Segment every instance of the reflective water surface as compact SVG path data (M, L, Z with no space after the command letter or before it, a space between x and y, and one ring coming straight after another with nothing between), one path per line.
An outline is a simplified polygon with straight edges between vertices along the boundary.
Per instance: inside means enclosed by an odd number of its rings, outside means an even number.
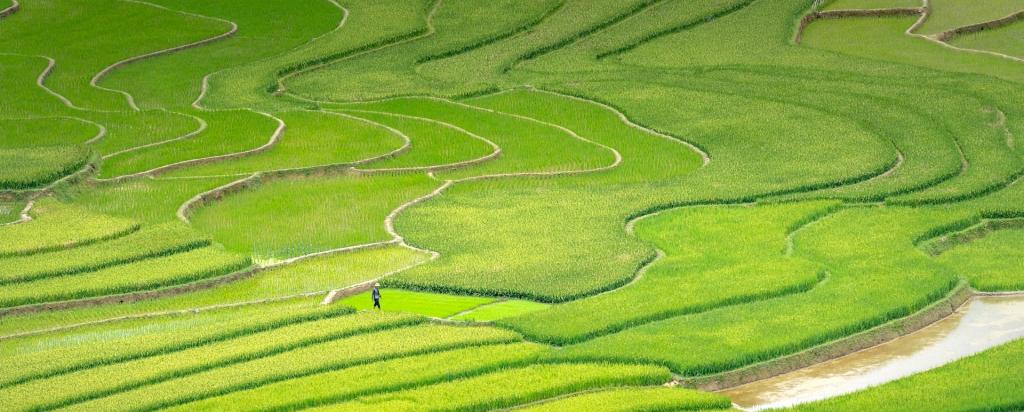
M956 312L944 319L918 331L883 344L839 358L785 374L722 391L739 407L750 410L778 408L832 397L877 385L941 366L953 361L1024 336L1024 295L978 296L971 299Z

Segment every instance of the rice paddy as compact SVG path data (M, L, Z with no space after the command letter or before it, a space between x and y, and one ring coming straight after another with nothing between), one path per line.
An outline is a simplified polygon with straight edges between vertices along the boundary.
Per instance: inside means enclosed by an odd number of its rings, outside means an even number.
M973 293L1020 293L1024 287L1024 60L1024 4L1017 0L956 1L572 0L243 1L155 0L0 0L0 261L0 404L4 410L527 410L728 410L736 405L715 391L835 358L922 328L944 317ZM1018 340L958 361L863 391L797 406L809 410L1014 410L1020 408Z

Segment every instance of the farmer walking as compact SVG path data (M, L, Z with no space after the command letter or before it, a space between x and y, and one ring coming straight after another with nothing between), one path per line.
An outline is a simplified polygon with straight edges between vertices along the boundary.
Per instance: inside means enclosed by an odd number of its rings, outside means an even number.
M379 283L375 283L372 292L372 296L374 304L373 307L376 309L381 309L380 301L381 297L381 292L380 294L379 288L380 284Z

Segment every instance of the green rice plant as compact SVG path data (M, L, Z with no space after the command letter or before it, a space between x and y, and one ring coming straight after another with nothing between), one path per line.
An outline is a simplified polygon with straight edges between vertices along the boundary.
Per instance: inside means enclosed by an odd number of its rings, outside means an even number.
M105 159L100 168L100 178L108 178L144 172L174 163L207 157L223 155L251 150L268 144L279 126L278 122L270 116L250 111L237 111L209 112L194 111L186 112L204 119L210 126L202 133L191 138L129 152Z
M840 10L863 9L907 8L910 7L920 7L923 2L915 0L831 0L824 2L823 10Z
M849 55L922 67L957 73L977 73L1019 83L1024 77L1019 71L1014 69L1020 63L998 57L972 53L956 53L943 46L906 35L904 31L915 22L915 17L894 18L842 19L834 20L822 20L810 25L804 35L804 45L826 50L835 50Z
M435 78L425 79L418 74L418 67L422 64L447 59L509 39L527 34L557 12L565 2L558 0L523 2L504 0L490 1L471 0L455 2L443 2L429 12L433 32L419 36L413 40L391 44L372 52L337 61L329 66L288 79L288 87L305 95L313 94L348 100L360 100L395 96L399 90L401 95L432 94L431 92L443 87L445 95L461 95L490 88L489 81L460 79L454 81ZM376 13L381 11L364 11L363 14Z
M89 148L79 145L63 145L57 146L11 149L0 149L0 190L11 189L30 189L44 186L81 169L88 163L92 152Z
M482 305L451 317L454 320L461 320L477 322L490 322L506 318L523 315L547 309L550 305L542 303L524 300L507 299L497 301L493 303Z
M96 136L98 131L97 126L73 118L53 117L50 118L0 119L0 149L16 149L36 147L70 145L82 144Z
M285 299L286 305L298 307L316 306L322 301L328 290L340 289L374 279L386 273L400 270L425 261L428 255L399 246L386 246L306 259L295 263L259 271L243 279L199 291L115 305L106 305L78 308L61 311L30 314L8 319L0 319L0 332L32 330L65 326L72 324L124 316L137 316L161 312L187 310L194 308L240 304L248 302L260 302L257 307L266 306L279 299Z
M358 120L324 112L298 111L277 114L288 126L280 142L268 151L242 158L181 169L171 173L167 176L202 176L243 175L261 171L313 168L334 165L342 165L376 157L400 149L405 143L403 139L384 128Z
M549 412L569 410L584 410L597 412L630 411L640 410L649 411L659 411L725 409L730 409L733 405L725 396L683 388L647 387L645 388L618 388L586 393L541 403L534 406L530 406L520 409L526 412Z
M831 275L828 281L805 293L655 322L565 348L557 356L576 360L595 359L658 363L670 366L674 371L689 376L716 373L794 353L807 348L832 341L908 315L945 296L959 281L957 274L920 253L914 246L914 239L938 224L970 216L967 211L933 210L926 213L910 208L853 208L843 210L800 231L796 238L795 256L820 262L828 268Z
M807 291L825 278L825 269L818 264L786 255L788 236L805 221L811 221L836 209L834 203L795 203L752 207L699 207L670 210L638 222L635 230L638 237L649 241L664 251L664 257L656 261L630 285L598 296L554 306L547 310L498 321L532 339L559 344L571 344L660 320Z
M564 364L534 365L501 371L477 377L471 377L393 393L361 397L349 402L318 408L313 410L349 410L353 411L386 410L400 411L430 408L443 408L458 411L490 410L510 407L574 392L619 386L660 384L671 379L671 375L664 368L641 365L629 365L598 363Z
M21 213L24 209L27 202L23 201L0 201L0 224L18 222L22 218Z
M1024 289L1024 271L1019 267L1020 259L1020 254L1024 245L1024 230L1013 229L995 231L982 238L955 247L937 257L938 261L952 268L969 279L973 288L984 291L1016 291Z
M15 119L23 119L27 117L52 117L62 114L66 108L58 98L50 94L35 84L39 75L45 71L50 64L44 57L11 53L5 50L0 52L0 86L5 92L0 98L0 113Z
M905 410L1018 410L1024 406L1024 396L1019 389L1024 380L1016 367L1024 354L1024 341L1019 340L960 360L935 369L843 396L798 406L793 410L806 411L862 410L873 410L891 409L894 404Z
M178 224L167 224L151 227L146 227L134 233L108 241L76 248L41 254L0 259L0 285L5 285L63 276L75 275L139 261L179 253L210 245L210 239L199 236L193 231Z
M176 219L176 213L183 204L196 195L227 184L238 179L234 177L219 177L217 178L159 180L153 179L135 179L114 184L91 186L75 186L57 189L56 195L62 202L71 204L78 208L96 213L128 219L149 224L160 224Z
M1024 5L1012 0L986 0L974 2L967 4L949 0L930 0L930 12L928 18L917 31L924 34L934 34L959 27L977 23L981 23L1001 18L1016 12L1024 10Z
M1024 37L1024 24L1018 22L996 30L987 30L972 34L954 38L951 43L956 46L971 49L984 50L1001 53L1020 58L1024 58L1024 41L1020 40Z
M16 19L6 19L0 29L0 37L11 40L5 43L3 50L12 53L49 56L59 62L61 69L54 71L47 81L51 88L83 107L111 110L128 109L123 96L90 86L90 80L104 68L124 59L193 42L219 34L227 30L227 24L174 13L142 3L86 0L56 1L51 0L24 7L19 11ZM132 36L124 36L125 31L130 31ZM77 33L73 37L65 33Z
M87 298L155 289L208 279L245 269L251 266L250 258L223 251L222 248L210 246L191 250L166 256L108 268L96 271L52 278L47 278L0 287L0 306L5 308L18 306Z
M135 63L113 72L102 82L103 86L129 91L142 108L186 107L199 97L203 76L231 68L251 65L287 52L333 30L342 18L341 10L328 2L313 2L298 4L284 0L266 1L255 4L242 1L155 0L150 2L178 11L205 16L204 24L217 24L226 30L222 19L237 24L237 31L233 36L199 47Z
M242 108L268 106L293 106L269 98L269 91L277 90L277 81L280 75L300 66L309 66L310 62L328 62L354 55L359 50L367 50L369 45L379 45L390 39L406 38L412 33L421 33L424 15L431 2L427 0L411 1L393 1L386 3L375 1L346 1L343 5L349 12L344 25L292 50L243 66L230 68L213 74L209 80L210 88L208 96L203 100L204 106L212 108ZM340 18L341 9L327 14L337 22Z
M410 138L412 149L397 156L383 159L359 166L360 169L381 170L398 170L410 168L421 168L448 165L471 161L491 155L496 149L487 142L465 132L454 126L422 119L407 117L400 117L383 113L361 112L352 111L348 114L372 121L398 130Z
M5 240L0 246L0 257L23 256L71 248L121 237L138 230L141 226L132 221L90 212L84 208L45 199L37 202L30 214L34 217L32 221L12 226L0 227L0 234Z
M77 327L9 338L2 349L5 360L0 387L6 387L105 366L175 353L254 335L264 337L274 335L269 331L350 314L353 310L341 306L297 305L287 302L226 307L201 311L167 312L160 316L126 317L119 320L88 324ZM102 342L104 345L83 345L82 342ZM301 326L287 330L304 330ZM4 320L5 325L12 322L9 318Z
M527 343L472 346L465 348L376 362L274 383L196 402L182 404L169 410L209 411L250 410L255 404L266 410L290 410L333 403L361 396L428 385L481 374L533 362L548 349L539 345Z
M386 311L414 313L437 318L444 318L493 302L494 298L484 297L450 295L409 291L397 289L381 289L381 309ZM358 310L373 310L373 302L370 292L364 292L341 300L336 303L352 307Z
M421 321L415 317L385 314L368 315L330 316L251 333L240 334L227 339L208 341L196 346L188 347L139 358L117 359L111 363L100 364L6 387L0 390L0 396L9 407L16 408L69 406L94 399L98 399L138 388L150 388L162 382L172 382L209 371L224 370L232 365L245 365L261 359L272 359L283 354L314 352L334 342L348 342L348 338L384 330L403 328ZM62 388L61 396L41 398L37 395L54 388ZM272 369L263 373L273 373Z
M135 112L89 112L88 118L103 125L108 129L108 133L101 139L93 145L96 151L106 156L114 156L123 151L176 139L198 130L200 123L194 118L185 114L160 110L151 110Z
M437 173L438 178L455 179L478 176L524 172L560 172L601 167L614 162L613 155L600 147L578 139L552 126L445 101L419 98L402 98L373 103L344 105L338 107L383 111L428 118L454 125L486 138L502 148L502 155L494 160L469 169Z
M197 210L192 217L192 225L199 230L211 234L214 239L231 250L253 255L260 259L280 259L338 248L392 240L384 225L385 218L401 204L431 192L440 184L423 174L407 175L369 176L344 175L273 180L225 198L220 201ZM319 230L327 227L333 228L327 231Z
M84 392L79 399L54 402L80 409L103 409L111 407L124 407L146 409L168 407L307 376L381 361L487 344L510 343L519 340L517 335L500 329L435 325L429 324L354 336L287 352L274 356L261 358L231 366L212 369L171 380L139 386L133 390L121 389L101 393L108 396L100 397ZM77 405L79 400L91 399L95 399Z

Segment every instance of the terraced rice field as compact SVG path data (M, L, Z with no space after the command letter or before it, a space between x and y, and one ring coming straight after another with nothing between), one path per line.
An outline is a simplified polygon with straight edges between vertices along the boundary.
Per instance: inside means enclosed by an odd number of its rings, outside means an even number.
M736 409L721 390L816 364L914 332L950 314L973 294L1024 292L1024 0L711 0L376 0L0 0L0 410L104 410L668 411ZM839 397L797 406L809 410L1017 410L1023 408L1021 340L918 374ZM379 284L383 307L374 309L370 289Z

